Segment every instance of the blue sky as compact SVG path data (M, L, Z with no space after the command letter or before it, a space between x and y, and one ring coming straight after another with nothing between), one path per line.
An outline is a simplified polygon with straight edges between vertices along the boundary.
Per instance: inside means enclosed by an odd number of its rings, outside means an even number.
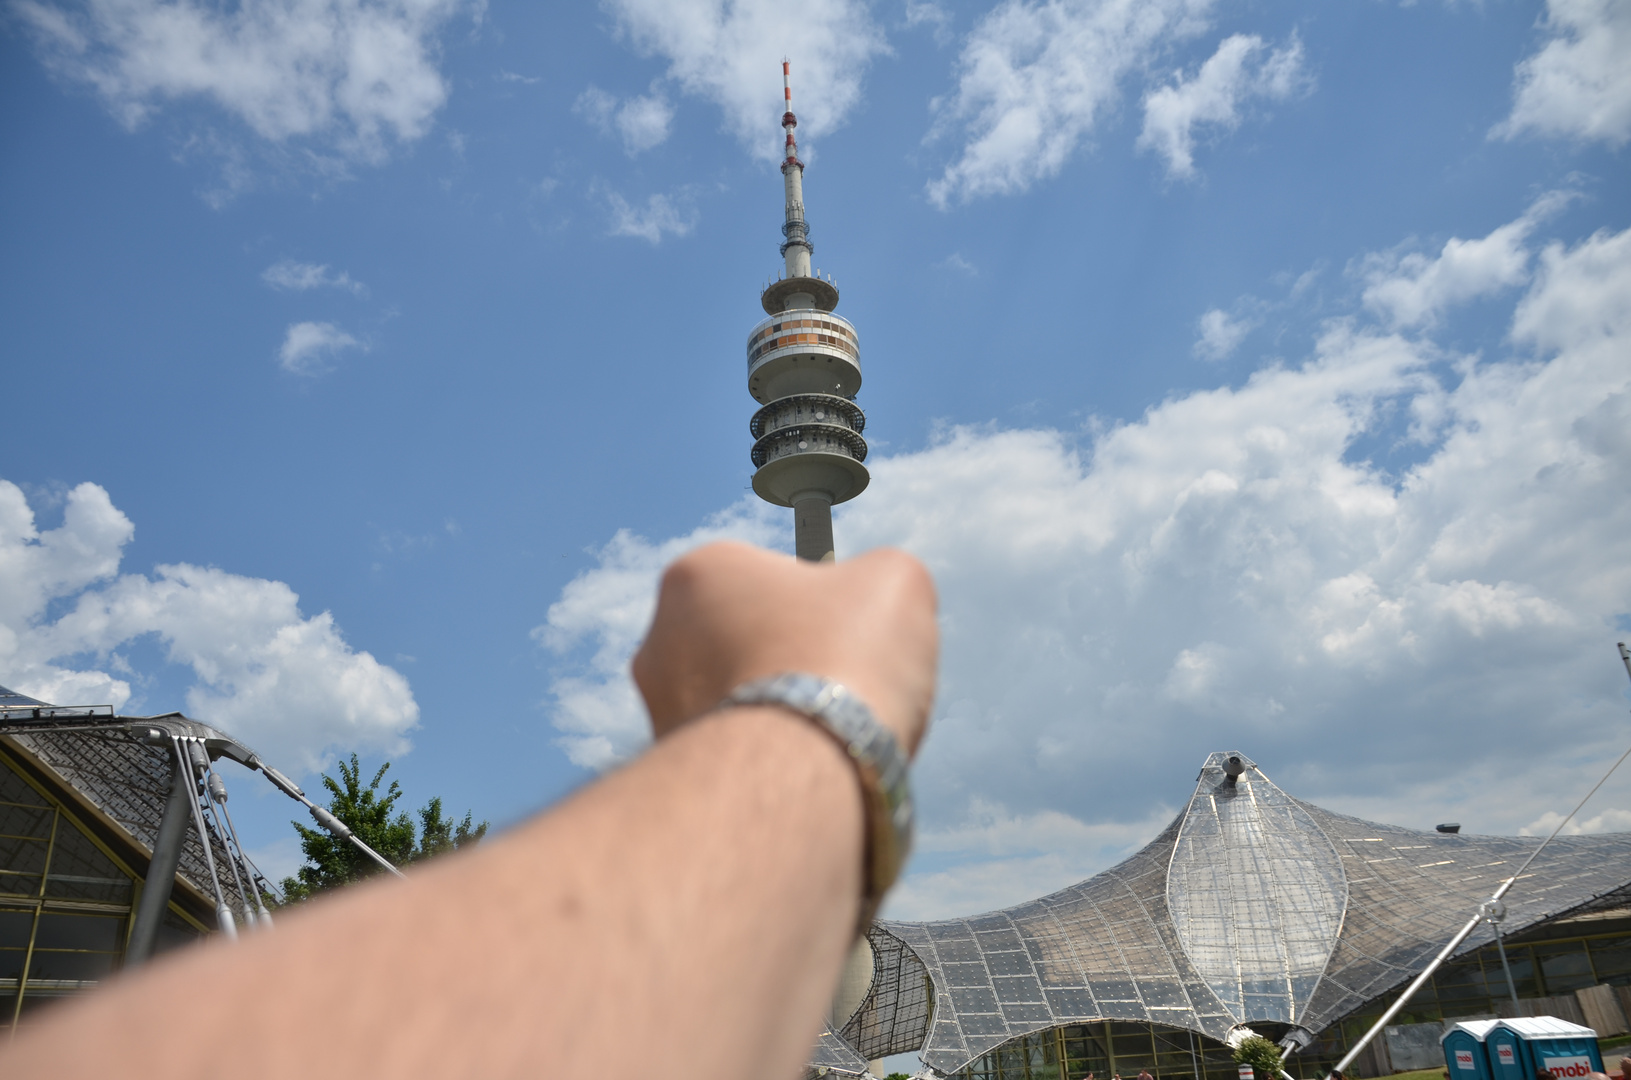
M0 319L8 436L0 456L0 682L49 699L188 713L223 725L306 779L341 752L390 759L415 805L432 794L502 824L556 798L640 745L625 669L662 562L716 534L790 546L790 520L751 497L743 343L779 258L779 60L791 58L815 254L861 334L873 487L837 515L839 553L899 543L927 558L942 586L946 648L939 726L920 763L924 837L895 915L962 914L1070 883L1148 839L1186 799L1192 771L1212 749L1243 749L1290 792L1348 812L1419 827L1452 818L1484 833L1540 829L1626 742L1626 686L1612 643L1631 629L1631 74L1631 7L1611 0L1295 4L1214 0L786 3L624 0L572 7L440 0L262 0L240 3L11 0L0 25ZM291 869L287 804L259 794L241 812L268 869ZM1631 778L1620 778L1584 815L1589 829L1631 828Z

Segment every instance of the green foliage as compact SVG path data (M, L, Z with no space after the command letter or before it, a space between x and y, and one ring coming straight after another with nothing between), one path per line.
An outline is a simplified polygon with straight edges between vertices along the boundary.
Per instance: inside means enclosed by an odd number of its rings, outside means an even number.
M1252 1035L1246 1038L1233 1050L1233 1058L1236 1064L1246 1064L1252 1066L1255 1080L1275 1080L1281 1075L1283 1058L1281 1048L1274 1042L1261 1036Z
M883 1080L911 1080L911 1077L907 1074L899 1072L895 1072L887 1075Z
M419 845L411 857L411 861L419 861L429 857L458 849L481 840L489 827L486 821L472 826L472 813L468 811L462 820L455 826L451 819L442 817L442 799L433 796L427 805L417 812L421 823Z
M474 826L470 812L459 823L443 816L443 801L436 796L417 812L418 830L406 812L393 812L402 793L394 779L382 792L380 786L391 763L383 764L366 787L361 782L359 757L353 752L349 762L339 762L339 780L324 774L321 781L331 796L328 809L370 847L399 867L479 842L488 830L487 821ZM293 821L307 863L280 884L288 902L294 902L385 871L351 842Z

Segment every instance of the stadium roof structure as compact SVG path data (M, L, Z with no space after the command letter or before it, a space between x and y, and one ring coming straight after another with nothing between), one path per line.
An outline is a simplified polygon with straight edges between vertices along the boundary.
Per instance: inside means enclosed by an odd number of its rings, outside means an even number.
M104 828L111 827L136 853L143 873L154 849L171 788L173 768L168 735L201 740L217 758L230 746L244 759L251 753L220 731L176 713L152 717L125 717L104 706L54 706L0 686L0 740L23 753L23 760L57 784L75 792ZM206 819L211 851L207 858L197 830L188 830L182 835L176 878L186 900L202 914L213 914L217 884L235 909L245 909L245 887L224 872L232 856L214 821ZM161 730L167 738L158 742L148 735Z
M278 893L244 852L231 821L225 783L213 765L228 758L263 777L309 810L318 824L340 840L349 842L392 873L399 871L324 808L314 804L299 786L230 734L176 712L150 716L118 716L110 706L57 706L0 686L0 751L8 751L41 781L73 796L99 827L122 846L145 879L156 872L179 885L183 899L212 903L218 929L235 936L238 913L248 927L271 920L262 898ZM146 924L138 913L138 931Z
M1287 795L1242 754L1225 751L1208 756L1186 809L1150 844L1111 870L1039 899L973 917L929 922L880 921L869 934L874 966L873 986L856 1011L825 1033L812 1065L858 1074L857 1062L915 1050L934 1071L950 1075L1010 1040L1059 1026L1107 1020L1153 1022L1224 1040L1241 1025L1276 1025L1300 1042L1417 976L1491 893L1541 843L1540 839L1426 833L1337 814ZM1631 902L1631 833L1556 838L1507 896L1503 932L1510 935L1561 916L1622 908ZM1492 941L1494 930L1484 923L1456 955L1464 955Z

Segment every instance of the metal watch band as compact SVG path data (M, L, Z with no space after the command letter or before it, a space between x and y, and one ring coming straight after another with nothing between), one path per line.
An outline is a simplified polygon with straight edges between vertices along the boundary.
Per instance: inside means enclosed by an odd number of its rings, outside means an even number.
M906 759L894 735L878 721L868 706L839 682L815 675L792 672L746 682L731 692L719 706L777 705L812 720L839 743L858 770L864 795L867 830L863 867L863 898L859 931L866 932L886 891L895 882L910 850L914 824L914 812Z

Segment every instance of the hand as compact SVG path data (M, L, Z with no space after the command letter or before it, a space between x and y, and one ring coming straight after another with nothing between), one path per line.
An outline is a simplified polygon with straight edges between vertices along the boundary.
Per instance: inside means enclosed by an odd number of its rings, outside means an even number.
M730 541L703 546L679 559L665 572L651 629L632 663L633 676L647 704L658 739L716 705L735 687L748 680L789 671L821 675L843 683L868 704L910 755L921 740L933 699L938 648L935 589L927 570L913 556L883 548L841 563L809 563Z

